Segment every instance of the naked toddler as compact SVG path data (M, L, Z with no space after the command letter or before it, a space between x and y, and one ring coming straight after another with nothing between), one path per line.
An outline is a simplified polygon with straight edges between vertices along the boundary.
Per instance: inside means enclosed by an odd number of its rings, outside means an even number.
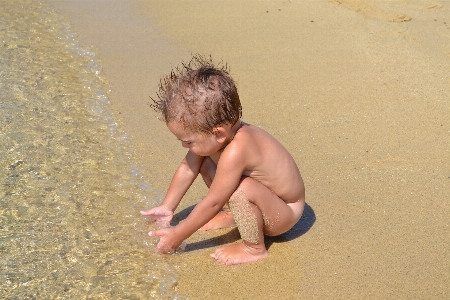
M149 232L149 236L160 236L157 248L160 253L172 253L186 239L198 230L209 230L233 226L237 226L241 236L242 242L217 249L210 255L219 262L228 265L254 261L266 257L268 253L264 243L264 235L271 236L280 235L294 226L302 215L305 203L305 190L302 178L295 162L286 149L272 136L260 128L241 121L242 109L236 86L225 67L214 65L211 60L195 55L189 64L185 64L161 80L158 97L153 106L160 113L168 128L188 151L173 177L165 197L160 206L141 212L142 215L151 217L160 223L169 224L179 203L197 176L201 174L209 190L205 198L198 203L186 219L173 228L165 228Z

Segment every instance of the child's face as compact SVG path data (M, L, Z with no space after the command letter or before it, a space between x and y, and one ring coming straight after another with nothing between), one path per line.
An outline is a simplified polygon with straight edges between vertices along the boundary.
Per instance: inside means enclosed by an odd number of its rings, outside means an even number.
M171 122L166 125L172 133L181 141L183 147L188 149L194 153L200 156L209 156L218 152L222 148L222 144L218 142L214 134L209 135L188 131L181 125L176 122Z

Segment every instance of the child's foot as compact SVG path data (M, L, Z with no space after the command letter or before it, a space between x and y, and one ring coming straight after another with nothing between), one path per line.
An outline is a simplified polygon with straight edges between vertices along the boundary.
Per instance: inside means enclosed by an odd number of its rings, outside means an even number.
M216 229L232 227L236 226L234 219L230 211L220 211L216 216L209 221L209 222L199 229L199 231L203 231Z
M237 244L233 244L229 246L222 248L218 249L209 256L215 259L220 263L227 265L230 265L244 263L255 261L267 257L268 253L264 245L264 244L252 245L254 244L248 245L244 242Z

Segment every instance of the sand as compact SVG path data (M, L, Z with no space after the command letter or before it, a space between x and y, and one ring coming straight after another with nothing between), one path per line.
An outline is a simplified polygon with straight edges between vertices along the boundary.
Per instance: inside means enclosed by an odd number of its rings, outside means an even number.
M145 1L131 0L89 1L50 0L71 22L79 40L97 53L111 86L112 107L136 150L135 155L144 171L154 180L151 184L162 191L166 189L173 173L184 154L184 150L147 105L150 96L155 96L159 76L193 53L209 54L230 64L232 76L236 79L243 104L244 120L267 130L285 145L298 163L306 184L307 205L304 216L291 234L282 238L268 240L269 256L261 261L245 265L227 267L218 264L208 256L218 244L237 240L237 229L198 233L188 240L187 252L170 257L179 273L177 289L179 294L194 299L324 299L373 298L377 299L448 298L450 293L450 231L448 217L450 213L450 120L448 116L450 105L450 2L427 0L405 1L353 1L349 0L285 1ZM207 191L200 182L196 182L179 209L178 217L183 216Z

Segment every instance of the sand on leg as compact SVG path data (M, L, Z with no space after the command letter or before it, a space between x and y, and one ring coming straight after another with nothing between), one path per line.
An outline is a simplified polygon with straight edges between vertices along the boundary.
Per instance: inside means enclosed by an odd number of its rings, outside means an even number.
M216 229L232 227L236 226L236 224L228 206L229 205L225 205L221 211L212 219L206 224L199 229L199 231L213 230ZM200 173L204 181L208 188L210 187L215 176L217 166L209 157L205 157L203 161L200 169Z
M243 177L238 188L233 194L229 200L229 204L243 241L239 243L220 248L213 252L211 256L219 262L227 265L244 263L258 260L267 256L268 254L264 244L264 234L272 236L281 234L290 229L300 218L303 212L304 203L303 199L296 202L287 204L269 189L259 182L249 177Z

